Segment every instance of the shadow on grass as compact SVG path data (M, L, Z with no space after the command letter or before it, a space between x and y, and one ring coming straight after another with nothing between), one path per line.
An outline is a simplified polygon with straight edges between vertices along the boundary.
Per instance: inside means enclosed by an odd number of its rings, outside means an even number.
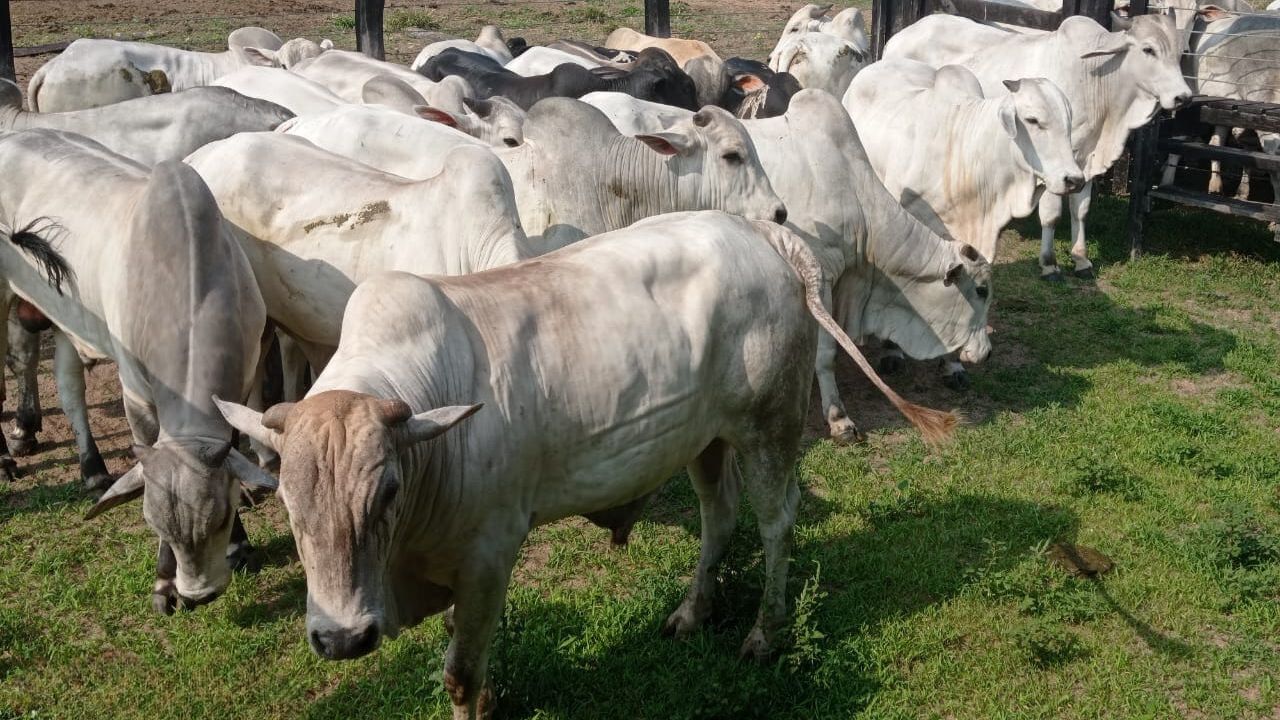
M762 582L759 544L754 525L742 522L722 567L713 616L705 629L684 643L660 637L659 628L684 593L683 581L638 579L629 596L613 598L608 605L513 587L506 622L493 651L494 675L501 693L500 716L513 718L539 715L580 718L776 718L849 717L867 708L894 672L876 650L883 628L960 595L974 579L970 570L980 556L996 572L1024 560L1042 540L1074 538L1079 521L1071 511L1058 506L970 494L952 494L915 503L908 512L876 514L865 529L834 540L796 540L789 593L792 605L806 578L820 565L822 596L809 623L824 635L816 653L797 665L782 662L759 665L737 660L738 647L754 621ZM414 651L380 663L376 673L342 684L310 707L309 718L345 717L357 710L369 716L398 717L428 702L442 703L442 692L429 678L441 665ZM418 683L412 705L404 705L405 683Z

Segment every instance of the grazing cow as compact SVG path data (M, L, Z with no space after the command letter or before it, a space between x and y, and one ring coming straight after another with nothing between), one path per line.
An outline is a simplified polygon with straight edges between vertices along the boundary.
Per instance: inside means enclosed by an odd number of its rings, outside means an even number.
M618 28L609 35L605 43L607 48L637 52L650 48L658 48L668 53L683 71L689 75L697 89L697 106L715 105L722 98L729 83L729 78L724 68L723 60L705 42L694 40L650 37L629 28Z
M337 344L342 311L356 285L378 271L399 270L421 274L463 274L508 264L533 255L520 224L508 174L500 162L483 146L461 146L447 153L445 170L426 180L407 180L325 151L301 138L275 133L244 133L200 149L186 160L206 181L228 221L236 226L259 283L269 317L300 342L314 368L319 369ZM342 188L341 194L306 193L289 172L262 173L262 167L305 169L308 186Z
M340 348L304 400L259 413L227 401L218 404L232 425L280 451L281 492L308 580L306 637L316 655L335 661L373 652L381 642L453 606L443 673L455 718L490 717L495 699L486 680L489 646L499 622L519 549L532 528L572 515L618 507L651 492L684 465L699 497L703 531L701 554L687 595L664 624L664 633L683 639L696 631L711 615L717 565L735 528L741 486L749 494L764 546L764 587L757 619L742 645L741 655L762 661L774 651L786 622L786 584L790 541L800 495L794 470L807 407L818 321L838 338L873 381L932 438L946 436L955 417L911 405L883 385L819 301L822 271L805 245L783 228L716 213L688 213L657 218L515 266L454 279L384 274L357 287L346 310Z
M487 57L452 49L447 49L426 62L419 70L428 79L439 81L449 76L461 76L474 88L477 97L504 96L526 110L540 100L551 97L577 98L590 92L605 91L621 92L641 98L688 109L696 109L696 94L693 82L666 54L658 50L645 50L630 70L607 68L588 69L572 62L557 66L548 74L530 77L524 77L502 67Z
M998 233L1010 219L1028 215L1036 209L1043 191L1062 195L1077 190L1086 180L1071 151L1072 112L1064 93L1048 80L1037 78L1004 81L1009 94L985 100L973 74L962 66L946 66L938 70L911 60L885 60L870 66L853 81L843 101L868 151L869 160L886 187L906 208L937 232L973 246L986 258L996 258Z
M567 51L546 47L533 47L505 65L505 69L523 77L531 77L549 74L558 66L564 64L576 64L588 69L603 67L603 63Z
M786 209L774 193L740 122L720 108L708 107L668 130L631 138L623 137L600 111L576 100L550 97L531 109L524 130L525 143L521 147L494 151L511 173L523 228L531 236L541 236L535 245L545 252L596 234L622 228L644 217L683 210L720 209L758 219L786 220ZM288 127L287 132L302 135L323 148L404 177L428 177L443 167L442 155L455 144L476 144L474 140L445 128L422 126L421 135L373 133L357 122L323 122L317 118L300 118ZM343 113L350 120L357 120L356 113Z
M758 119L779 116L786 112L792 96L802 89L796 78L787 72L775 72L762 63L735 57L725 61L725 69L732 80L719 104L737 117L744 119Z
M791 41L804 35L818 33L841 39L852 45L857 52L865 57L870 57L870 43L865 32L865 23L860 10L852 7L837 13L833 18L827 15L832 5L821 6L810 4L797 10L787 22L775 47L768 56L769 67L776 67L783 50Z
M486 56L504 67L513 60L513 55L497 26L486 24L475 42L462 39L450 39L437 41L429 44L421 50L410 66L410 70L417 71L431 58L449 48Z
M1147 123L1160 107L1172 110L1187 103L1192 95L1179 66L1180 49L1172 18L1167 16L1141 15L1122 31L1108 32L1092 19L1079 16L1066 18L1056 32L1036 34L1012 33L954 16L932 15L906 28L887 42L883 58L915 59L935 67L959 63L974 72L987 96L994 97L1007 92L1002 82L1013 76L1044 77L1059 87L1066 95L1073 112L1071 134L1075 155L1088 180L1080 191L1069 195L1072 218L1072 256L1077 277L1093 278L1093 269L1086 252L1084 224L1091 198L1092 179L1105 172L1123 151L1128 132ZM1062 277L1053 249L1054 228L1062 212L1062 197L1045 193L1038 208L1042 225L1041 278L1058 281Z
M179 160L203 145L240 132L271 130L293 115L275 104L244 97L224 88L196 88L176 93L138 98L98 108L58 113L36 113L21 111L22 96L17 85L0 78L0 131L14 131L32 128L44 128L78 133L99 142L111 151L147 166L153 166L165 160ZM39 338L10 317L9 332L10 353L9 365L18 381L17 407L10 435L12 454L21 456L33 452L42 425L37 380Z
M112 151L147 166L152 166L164 160L179 160L205 144L242 132L269 131L294 116L288 110L273 103L246 97L226 88L201 87L169 94L139 98L103 107L57 113L37 113L21 111L21 90L13 83L0 78L0 131L14 131L32 128L44 128L77 133L93 139Z
M796 95L786 116L743 122L773 187L788 208L787 227L801 235L821 261L837 320L853 338L878 337L895 344L912 357L928 360L958 351L965 362L982 362L991 351L985 323L991 300L991 271L988 262L972 248L942 237L904 209L877 178L851 119L838 100L824 92L807 90ZM823 409L831 436L839 442L854 442L861 436L839 396L833 370L835 347L829 334L821 337L816 370ZM636 107L626 112L623 100L642 107L643 102L622 96L600 106L624 133L655 132L680 119Z
M229 50L219 53L194 52L146 43L98 39L77 39L59 55L38 69L29 83L28 100L32 111L59 112L98 107L134 98L209 85L222 76L248 65L293 63L321 52L323 47L302 38L283 44L275 34L259 28L243 28L231 33L228 42Z
M264 307L252 271L214 199L196 173L179 162L163 162L150 171L84 137L45 129L0 135L0 165L25 181L0 183L0 217L30 224L27 231L57 244L66 264L51 277L66 279L65 294L52 289L30 261L8 247L0 247L0 266L10 294L0 306L7 307L13 293L34 306L57 327L54 365L60 399L75 432L82 476L90 488L103 488L111 481L88 428L82 360L113 359L117 364L125 409L139 462L112 485L89 513L89 517L142 495L143 516L162 541L152 605L169 613L180 600L191 607L215 599L230 583L229 542L237 559L249 548L238 519L236 481L272 487L275 482L232 446L232 431L212 406L211 393L245 398L255 377L265 322Z
M364 101L364 90L369 81L379 76L390 76L403 81L419 93L430 106L452 112L464 111L463 97L475 97L471 87L460 77L437 83L433 82L401 65L377 60L356 52L334 50L298 65L293 71L325 87L346 102L358 104Z
M317 114L330 111L346 102L322 85L296 73L279 68L249 66L224 76L215 81L213 85L229 88L243 95L268 101L285 108L297 116Z

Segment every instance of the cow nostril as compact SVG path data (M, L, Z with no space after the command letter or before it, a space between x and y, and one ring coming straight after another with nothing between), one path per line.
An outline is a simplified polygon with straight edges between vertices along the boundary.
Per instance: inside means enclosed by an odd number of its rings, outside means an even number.
M329 657L329 651L327 646L323 641L321 633L316 630L311 630L308 637L313 651L318 655L325 657Z
M774 214L774 222L781 225L786 223L788 215L787 211L785 207L779 207Z
M1187 94L1183 94L1175 97L1174 104L1175 108L1182 108L1189 104L1191 96Z
M361 656L373 651L378 646L380 633L375 625L371 625L357 637L353 643L351 648L353 656Z

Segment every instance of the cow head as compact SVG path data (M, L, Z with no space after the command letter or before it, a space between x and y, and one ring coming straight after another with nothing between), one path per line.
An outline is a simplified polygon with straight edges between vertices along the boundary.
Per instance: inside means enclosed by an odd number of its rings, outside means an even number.
M436 438L479 409L480 405L445 407L416 414L403 402L342 390L321 392L299 402L278 405L261 414L235 403L216 401L225 418L237 429L276 450L281 457L279 494L289 514L291 527L307 579L307 634L313 651L331 661L359 657L376 649L383 635L398 630L389 614L385 578L390 570L393 537L403 509L416 489L402 474L400 458L406 451Z
M675 176L677 206L666 210L719 209L755 220L771 220L780 224L786 221L787 213L785 207L774 191L762 167L750 137L742 123L721 107L708 106L701 109L688 120L680 122L662 132L634 136L658 154L669 156L668 166Z
M1041 183L1053 194L1066 194L1079 190L1085 181L1085 177L1074 156L1071 143L1071 110L1065 94L1049 80L1042 78L1003 81L1010 94L1001 101L999 112L1002 125L1009 136L1019 148L1021 156Z
M328 38L317 43L305 38L296 38L286 42L278 49L271 49L256 47L244 47L242 53L250 64L255 65L288 69L293 67L305 60L316 57L335 46Z
M1122 82L1132 82L1143 95L1150 97L1166 110L1173 110L1186 104L1191 99L1191 91L1183 76L1180 64L1182 46L1172 16L1159 15L1142 15L1132 19L1128 28L1121 32L1105 33L1091 20L1077 17L1069 18L1059 28L1080 51L1080 58L1105 58L1099 72L1124 72ZM1112 58L1119 59L1119 68L1111 69Z
M774 67L774 57L789 38L819 29L823 20L832 7L830 4L824 5L809 4L795 11L784 26L779 41L769 56L769 66Z
M463 98L465 112L452 112L424 105L414 106L413 111L421 117L453 127L494 147L516 147L522 144L524 139L524 125L528 113L506 97L494 96L485 100Z
M171 547L177 560L176 585L179 600L189 608L212 601L225 590L230 581L230 569L226 556L239 494L234 486L237 480L253 486L275 488L275 481L232 447L231 443L188 439L165 439L152 446L133 446L138 463L115 482L89 512L85 519L142 496L144 519L161 540Z

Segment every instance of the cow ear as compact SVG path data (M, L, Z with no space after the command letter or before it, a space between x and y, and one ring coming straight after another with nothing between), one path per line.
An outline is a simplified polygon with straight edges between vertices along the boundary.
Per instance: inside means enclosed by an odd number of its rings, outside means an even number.
M1225 19L1230 17L1231 13L1220 6L1214 5L1206 5L1200 7L1197 12L1197 16L1203 19L1207 22L1212 22Z
M244 485L269 489L278 489L277 479L251 461L237 450L232 449L226 459L225 467L232 476Z
M263 414L242 405L221 400L214 395L213 400L218 409L229 424L236 429L253 439L277 452L281 451L283 437L281 432L264 424L263 419Z
M669 156L675 155L686 152L692 148L692 144L689 138L677 132L668 131L656 133L638 135L634 137L659 154Z
M409 443L417 443L432 439L444 433L480 409L484 405L480 403L475 405L449 406L438 408L414 415L408 419L403 427L403 439Z
M435 108L425 105L417 105L413 107L414 113L426 120L443 124L450 127L458 128L458 119L452 114L446 111Z
M1016 109L1012 96L1006 98L999 105L998 112L1001 123L1007 134L1010 139L1016 139L1017 135L1016 113Z
M1117 33L1107 33L1101 37L1096 47L1090 50L1081 53L1080 58L1085 59L1118 54L1125 51L1129 45L1128 43L1129 37L1122 32Z
M84 520L91 520L106 511L142 496L144 491L144 482L143 469L141 463L137 463L127 472L114 482L93 507L86 513Z
M735 86L744 93L751 93L763 89L766 84L758 75L750 73L744 73L735 77L733 81Z
M252 65L268 67L281 67L281 62L276 51L253 47L245 47L242 51L248 62Z
M943 279L943 285L949 287L953 285L957 282L964 271L964 267L963 263L957 263L948 270Z

